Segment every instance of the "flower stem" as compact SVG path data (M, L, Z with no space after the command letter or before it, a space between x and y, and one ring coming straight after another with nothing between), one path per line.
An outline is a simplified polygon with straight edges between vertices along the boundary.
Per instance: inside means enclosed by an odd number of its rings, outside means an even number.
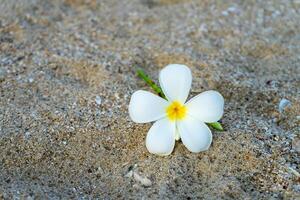
M147 83L159 96L167 100L166 97L163 92L161 88L157 85L155 83L142 69L137 69L137 75ZM220 131L224 131L224 130L220 122L215 122L211 123L207 123L210 127L216 130Z
M141 69L138 69L137 71L137 75L142 79L157 93L158 93L158 95L165 99L166 99L166 98L161 88L155 84L155 82L148 77L150 76L147 76L145 72Z

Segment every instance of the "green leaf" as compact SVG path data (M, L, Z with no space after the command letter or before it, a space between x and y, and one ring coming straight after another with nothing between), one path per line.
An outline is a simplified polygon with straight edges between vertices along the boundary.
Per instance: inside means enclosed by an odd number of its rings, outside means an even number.
M150 79L148 75L146 75L146 74L142 69L138 69L137 71L137 75L147 83L158 95L165 99L166 99L166 98L161 88L156 84L155 83L151 78Z
M222 127L221 123L217 122L212 122L214 123L207 123L208 125L214 129L218 130L219 131L224 131L223 127Z

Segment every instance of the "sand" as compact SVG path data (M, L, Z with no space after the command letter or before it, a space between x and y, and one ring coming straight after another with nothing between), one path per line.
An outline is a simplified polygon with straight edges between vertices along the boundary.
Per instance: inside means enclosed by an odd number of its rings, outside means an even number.
M300 1L251 1L143 0L101 0L97 1L69 0L2 0L0 6L0 199L88 199L93 198L108 199L300 199L300 25ZM150 154L145 147L145 137L151 124L137 124L131 121L128 114L128 104L132 93L138 89L151 90L135 73L137 67L143 68L156 82L160 70L169 63L179 63L189 65L193 74L192 96L209 89L217 90L225 97L225 111L222 121L225 131L213 131L213 143L208 151L194 154L188 151L181 142L177 142L174 151L170 156L162 157ZM282 99L287 99L290 103L279 112L279 104Z

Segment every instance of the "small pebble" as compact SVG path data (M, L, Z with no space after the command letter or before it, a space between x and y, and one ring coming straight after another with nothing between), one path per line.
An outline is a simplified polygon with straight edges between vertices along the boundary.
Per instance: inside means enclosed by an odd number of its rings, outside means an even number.
M33 78L29 78L28 81L30 83L31 83L35 80Z
M227 10L230 12L236 12L237 10L237 8L233 6L231 8L230 6Z
M25 138L28 139L30 137L31 133L29 132L25 132Z
M133 175L134 179L142 184L143 186L148 187L152 185L152 184L151 180L145 177L140 176L138 173L134 172Z
M101 97L100 96L96 96L95 101L97 105L101 105L102 101Z
M222 10L222 15L227 16L229 14L227 10L223 11Z
M131 170L124 176L127 178L129 178L133 176L133 171Z
M284 98L280 101L279 106L279 112L282 113L283 113L284 109L289 106L291 106L291 102L287 99Z

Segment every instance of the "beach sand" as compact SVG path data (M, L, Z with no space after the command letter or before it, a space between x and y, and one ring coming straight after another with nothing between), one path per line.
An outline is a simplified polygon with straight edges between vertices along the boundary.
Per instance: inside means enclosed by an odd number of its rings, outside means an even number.
M143 0L63 0L2 0L0 6L0 198L7 199L87 199L91 198L110 199L296 199L300 197L300 1L251 1ZM145 144L145 137L152 124L137 124L131 121L128 114L128 105L132 93L138 89L151 90L136 74L136 68L142 68L158 83L158 72L169 63L185 64L191 68L193 75L192 91L189 98L203 91L214 89L220 92L225 98L225 110L222 121L225 131L213 131L213 143L207 152L190 153L181 142L177 142L173 153L165 158L148 153ZM281 100L288 102L287 106L279 108Z

